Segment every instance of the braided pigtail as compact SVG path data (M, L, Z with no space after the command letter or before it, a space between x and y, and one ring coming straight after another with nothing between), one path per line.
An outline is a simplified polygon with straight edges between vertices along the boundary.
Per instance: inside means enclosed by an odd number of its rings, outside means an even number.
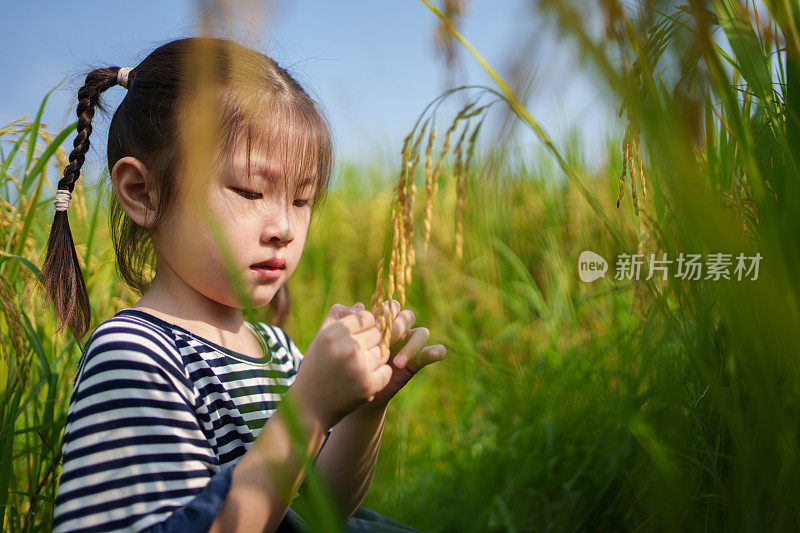
M103 109L100 100L101 93L118 83L119 66L92 70L86 77L85 82L78 92L77 117L77 133L74 143L74 148L69 155L69 163L64 169L62 178L58 183L55 202L56 210L47 245L47 253L39 276L47 297L53 302L60 329L67 325L79 341L87 333L90 323L90 307L88 294L76 252L67 216L67 209L71 195L90 146L89 138L92 132L92 121L96 108Z

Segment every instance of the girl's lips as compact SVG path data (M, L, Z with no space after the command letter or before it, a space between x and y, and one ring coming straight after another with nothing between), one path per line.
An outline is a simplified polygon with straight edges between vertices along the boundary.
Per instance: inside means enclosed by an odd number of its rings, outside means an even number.
M254 266L250 268L254 273L258 281L272 281L280 278L284 270L283 268L279 268L259 267Z
M284 269L286 266L286 260L283 258L278 258L276 257L251 265L251 268L263 268Z

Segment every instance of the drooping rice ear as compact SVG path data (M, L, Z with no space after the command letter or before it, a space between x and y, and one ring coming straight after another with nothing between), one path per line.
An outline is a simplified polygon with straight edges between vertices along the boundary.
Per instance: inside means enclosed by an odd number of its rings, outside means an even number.
M370 301L370 308L373 313L377 311L378 308L384 300L384 295L385 293L383 285L383 280L384 258L381 257L378 264L376 286Z
M465 211L467 198L467 188L466 183L469 178L470 165L474 152L477 138L484 120L481 120L475 127L468 139L468 144L466 156L459 177L457 185L456 226L456 255L461 260L463 253L463 237L464 233L463 222L463 215ZM468 131L469 123L465 128L464 134Z
M0 348L10 373L9 378L15 373L19 383L26 384L31 375L30 370L29 358L25 355L29 353L27 346L27 337L23 332L23 320L17 300L14 296L12 286L6 277L0 274L0 314L4 319L6 326L5 335L1 336ZM9 353L7 342L11 348Z
M618 210L624 196L625 178L626 174L630 176L632 202L635 215L639 217L639 198L637 190L637 180L642 192L642 199L645 199L647 195L646 186L640 149L640 136L638 127L634 123L629 121L625 131L622 144L622 157L623 167L619 182L619 191L617 201ZM620 112L620 116L622 116L623 110L621 107Z
M427 138L425 154L425 178L426 196L423 247L427 250L431 234L432 212L438 188L438 182L444 158L450 150L450 137L462 121L479 115L493 104L476 107L478 99L474 99L463 107L456 116L446 132L442 151L434 167L433 145L437 134L434 122L435 113L424 121L419 129L416 125L406 137L403 144L400 176L394 189L395 193L391 204L392 244L387 273L388 279L385 292L390 299L397 293L401 306L405 306L406 294L406 286L412 282L413 268L416 262L416 253L413 243L414 229L415 171L420 155L420 148L423 138ZM458 155L453 175L458 179L465 161L468 172L481 122L471 132L466 150L466 160L463 156L469 123L464 127L457 144ZM459 196L457 217L461 218L465 205L466 186L461 182L458 186ZM383 263L381 259L378 276L378 285L382 287ZM381 289L377 288L372 300L375 300ZM459 223L459 232L463 234L463 224ZM463 238L458 234L456 238L459 243ZM417 123L423 122L424 113Z
M455 160L453 173L456 186L457 203L456 212L455 245L455 252L458 259L462 259L463 251L463 224L461 211L458 208L460 201L463 176L463 147L467 131L469 127L469 122L464 127L455 148Z
M411 150L410 158L406 175L407 189L403 220L404 239L406 243L406 256L404 261L405 267L403 274L405 277L405 284L408 285L412 282L412 269L415 263L415 250L413 245L414 227L414 203L416 190L415 183L415 174L416 166L419 160L419 149L421 141L425 134L430 119L427 119L423 125Z
M432 180L433 185L432 196L434 202L438 190L438 179L440 174L443 161L450 148L450 139L452 134L456 127L458 122L455 120L446 132L441 154L440 155L433 173Z
M631 170L631 184L632 202L634 209L635 215L638 216L639 214L638 201L636 187L636 181L637 173L632 151L629 151L629 160L628 165Z
M386 351L390 348L391 332L393 320L390 313L388 317L382 311L383 303L388 300L384 297L385 293L383 283L384 258L380 258L378 266L378 271L375 291L372 296L370 306L373 313L380 311L379 314L379 320L380 330L384 334L379 345L381 350L381 356L385 357Z
M382 306L384 301L391 301L393 291L394 275L390 264L389 271L389 295L387 299L383 281L384 261L383 256L378 263L376 286L375 290L371 298L370 308L373 313L377 312ZM379 321L380 329L383 335L382 339L379 345L381 350L381 356L385 357L386 352L390 347L390 339L393 320L391 316L387 318L382 311L379 315ZM392 261L396 260L396 254L394 250L392 252ZM394 218L394 209L391 216Z
M404 224L405 207L407 200L407 178L411 146L413 132L406 137L403 148L400 178L398 182L393 224L393 234L397 235L397 249L393 248L393 252L397 253L396 260L394 263L394 284L397 290L398 296L402 307L405 305L405 275L406 251L407 245Z
M637 136L634 143L635 149L635 154L637 158L637 162L638 172L640 182L642 189L642 196L645 200L647 196L647 190L645 178L643 170L643 165L641 153L640 148L640 141L639 136Z
M429 243L431 231L431 226L433 207L433 186L432 149L436 134L436 128L434 124L431 129L426 147L426 160L424 169L425 179L425 184L426 200L424 214L423 241L423 250L426 251Z
M617 208L619 209L622 198L623 200L624 192L625 178L627 171L629 146L628 145L628 138L627 132L623 140L622 149L623 156L622 159L622 172L619 179L619 189L617 201Z
M477 102L473 101L466 104L458 113L449 127L446 131L441 152L430 178L431 186L431 191L426 204L426 219L425 232L423 238L423 249L427 250L430 239L430 222L432 215L432 210L438 192L439 182L439 178L444 159L450 150L451 137L461 121L485 110L489 106L483 106L473 110L476 103ZM432 145L434 139L430 138L428 143ZM430 209L427 205L430 204Z
M388 280L387 284L388 290L388 298L393 298L396 290L396 273L399 251L399 231L397 213L397 208L393 205L391 210L392 232L392 244L390 260L388 271Z

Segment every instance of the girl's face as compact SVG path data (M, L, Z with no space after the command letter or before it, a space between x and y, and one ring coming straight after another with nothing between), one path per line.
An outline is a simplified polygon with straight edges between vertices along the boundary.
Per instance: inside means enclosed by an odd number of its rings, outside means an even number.
M303 252L311 216L310 202L315 190L315 182L286 183L277 161L252 145L248 170L247 143L235 144L229 161L209 180L204 194L196 188L204 186L189 176L178 180L182 198L159 227L153 238L161 262L166 262L173 275L173 282L184 286L176 288L175 295L188 289L191 297L194 292L225 306L238 308L265 306L293 273Z

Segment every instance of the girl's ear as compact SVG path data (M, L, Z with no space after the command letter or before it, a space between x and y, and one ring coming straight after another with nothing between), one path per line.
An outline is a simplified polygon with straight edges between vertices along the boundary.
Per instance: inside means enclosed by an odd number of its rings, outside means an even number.
M153 178L146 166L139 160L130 156L125 156L116 162L111 172L111 178L115 194L124 211L137 225L147 228L151 228L155 220L158 201L157 194L152 186Z

